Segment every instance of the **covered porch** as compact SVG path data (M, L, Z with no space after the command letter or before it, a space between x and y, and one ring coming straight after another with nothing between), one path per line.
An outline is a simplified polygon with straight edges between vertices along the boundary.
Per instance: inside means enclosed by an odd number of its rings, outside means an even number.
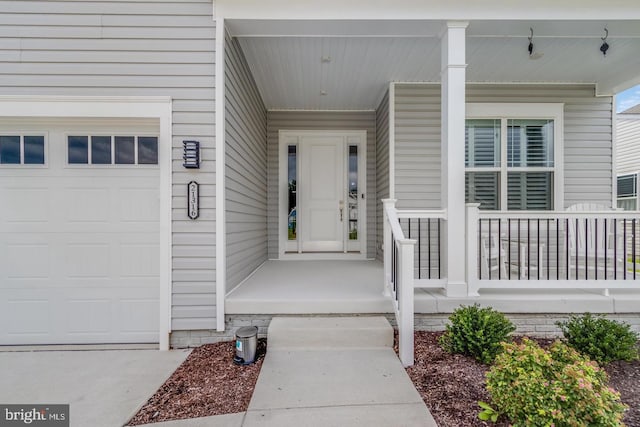
M549 310L616 312L621 293L635 294L638 213L565 213L574 204L593 203L612 209L615 187L613 126L613 94L639 81L638 63L640 28L634 18L607 20L584 9L575 20L572 14L537 15L533 20L512 9L499 20L468 16L396 13L344 20L338 7L315 19L310 11L265 12L265 17L240 5L222 1L217 23L224 40L218 61L226 65L226 96L217 99L225 108L216 154L226 156L221 172L228 184L217 189L228 204L218 218L218 315L223 323L225 313L395 313L402 336L410 337L414 313L445 313L461 303L495 304L512 312L538 309L527 302L536 301ZM312 260L314 250L304 253L304 238L292 232L291 224L301 225L299 173L289 162L297 154L304 163L316 158L301 154L304 140L281 141L291 131L365 131L357 155L366 152L366 162L358 166L367 189L355 193L360 208L366 207L366 217L358 217L358 236L367 237L358 251L361 257L385 262ZM598 240L614 227L613 248L629 248L629 253L577 242L582 238ZM468 148L467 118L475 122L476 148ZM513 157L515 128L524 142L516 148L522 157ZM260 180L258 185L242 181L245 169ZM331 211L342 220L345 197ZM476 201L492 206L483 212L465 202ZM293 251L307 260L283 261ZM601 51L605 28L611 50ZM405 348L403 358L409 365L411 352ZM348 247L336 246L348 258ZM632 230L620 237L618 230Z

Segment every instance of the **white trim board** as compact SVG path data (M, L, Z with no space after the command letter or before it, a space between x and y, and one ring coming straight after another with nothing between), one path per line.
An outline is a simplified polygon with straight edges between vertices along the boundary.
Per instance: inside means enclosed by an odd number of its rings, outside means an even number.
M532 7L524 8L519 3L508 0L488 0L481 2L474 0L460 0L456 2L426 2L419 0L399 0L392 2L377 2L376 7L372 7L371 2L366 0L353 0L346 2L339 0L328 0L321 2L309 0L298 0L293 8L289 0L274 0L267 2L259 0L215 0L214 13L233 19L279 19L283 20L300 19L331 20L452 20L456 19L471 20L522 20L526 21L539 20L621 20L638 19L640 15L636 0L618 0L615 4L594 0L567 0L560 2L553 0L538 0Z
M159 294L159 349L169 350L169 334L171 330L171 206L171 194L172 178L171 174L172 154L171 128L172 106L170 97L76 97L54 96L0 96L0 117L21 117L44 118L50 117L79 118L154 118L159 120L159 141L158 164L160 171L159 193L160 197L159 210L160 225L159 266L160 287Z
M223 17L219 16L216 20L215 63L215 173L216 183L215 187L216 197L216 221L215 225L216 241L216 331L225 331L225 306L226 284L226 235L225 176L226 172L225 167L225 71L225 22Z

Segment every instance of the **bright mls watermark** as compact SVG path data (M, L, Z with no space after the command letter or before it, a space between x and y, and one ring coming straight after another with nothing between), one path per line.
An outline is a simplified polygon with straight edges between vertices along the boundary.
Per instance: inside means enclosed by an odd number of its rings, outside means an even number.
M12 427L25 425L43 427L69 427L69 404L0 404L0 427Z

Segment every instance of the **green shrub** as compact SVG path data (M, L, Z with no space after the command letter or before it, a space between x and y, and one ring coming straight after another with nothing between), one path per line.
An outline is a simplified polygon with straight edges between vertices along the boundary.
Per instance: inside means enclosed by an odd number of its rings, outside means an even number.
M489 307L481 308L477 303L472 306L462 306L454 311L449 318L450 323L446 327L446 332L440 339L440 343L446 351L471 356L483 363L488 364L492 362L497 354L501 349L501 343L509 339L509 335L515 330L515 326L502 314Z
M631 360L638 357L638 334L632 330L628 324L607 319L603 316L587 313L582 316L571 316L569 321L555 323L562 330L564 337L569 345L583 354L596 361L602 365L617 360Z
M503 344L504 351L498 355L492 368L486 375L487 387L492 399L492 406L484 405L481 415L487 417L487 407L492 411L506 415L514 426L550 426L559 427L588 426L611 427L623 426L622 419L626 406L620 402L620 395L607 385L608 378L606 372L598 367L597 363L589 360L558 340L547 351L539 347L536 343L525 338L521 344Z

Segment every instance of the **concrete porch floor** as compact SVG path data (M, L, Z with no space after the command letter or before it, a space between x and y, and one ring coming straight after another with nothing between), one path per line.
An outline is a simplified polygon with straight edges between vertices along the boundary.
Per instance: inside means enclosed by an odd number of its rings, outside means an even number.
M283 261L271 260L266 262L244 281L227 294L226 303L226 312L230 314L305 314L309 313L320 314L387 313L392 311L391 298L383 296L383 264L377 261L353 260Z
M377 261L333 260L304 261L300 260L282 261L272 260L266 262L244 281L226 295L226 310L227 314L382 314L393 313L391 298L383 296L383 264ZM632 286L628 289L612 289L607 297L599 290L569 289L518 289L515 282L512 289L481 289L479 297L462 296L458 297L446 296L442 289L415 289L415 312L427 314L449 314L461 305L479 304L492 307L505 313L557 313L561 314L590 312L616 314L638 313L640 305L640 288Z

